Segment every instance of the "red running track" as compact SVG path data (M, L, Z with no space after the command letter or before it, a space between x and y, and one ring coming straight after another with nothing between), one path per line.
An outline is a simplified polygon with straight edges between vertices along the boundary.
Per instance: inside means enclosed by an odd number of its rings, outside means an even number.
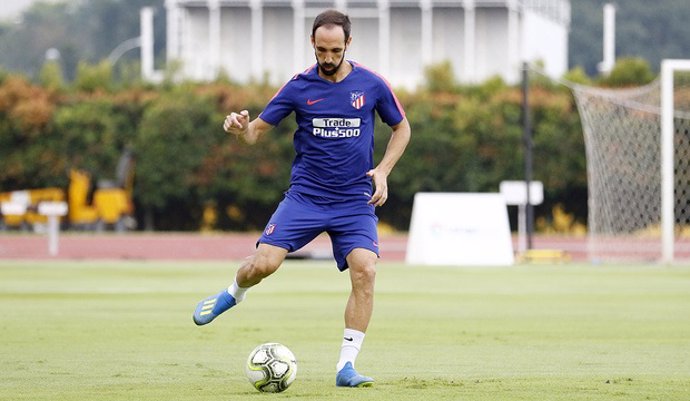
M189 233L128 233L124 234L106 233L61 233L59 240L59 251L57 256L50 256L48 252L48 241L45 235L28 233L6 232L0 234L0 259L49 260L82 260L91 259L114 260L239 260L251 255L259 233L223 233L211 234ZM573 261L587 261L586 238L554 237L535 237L533 244L536 249L556 249L566 251ZM386 234L380 236L381 261L404 261L407 244L407 234ZM308 257L320 259L328 259L332 257L330 242L326 235L322 235L291 257Z

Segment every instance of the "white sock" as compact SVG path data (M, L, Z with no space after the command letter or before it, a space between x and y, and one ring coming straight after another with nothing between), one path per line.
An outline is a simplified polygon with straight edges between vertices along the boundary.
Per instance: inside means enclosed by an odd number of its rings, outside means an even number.
M232 285L228 287L227 292L234 297L237 303L241 302L245 297L245 293L250 287L245 288L238 285L236 280L235 280Z
M343 340L340 353L340 358L335 369L338 372L344 367L347 362L350 362L354 368L355 361L362 346L365 335L365 333L352 329L346 328L344 331Z

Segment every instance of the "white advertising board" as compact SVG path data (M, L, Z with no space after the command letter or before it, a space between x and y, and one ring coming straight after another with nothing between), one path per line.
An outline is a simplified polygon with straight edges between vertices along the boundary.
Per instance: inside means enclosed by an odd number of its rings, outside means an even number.
M498 193L416 193L414 200L406 257L406 262L410 264L463 266L496 266L513 265L514 257L505 197Z

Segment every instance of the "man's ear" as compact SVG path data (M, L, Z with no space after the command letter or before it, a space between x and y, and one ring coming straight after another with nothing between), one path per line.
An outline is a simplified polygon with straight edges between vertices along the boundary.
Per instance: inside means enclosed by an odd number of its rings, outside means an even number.
M310 41L313 48L315 48L315 43L314 36L312 35L310 35Z
M346 50L350 45L352 40L352 36L348 37L348 38L346 42Z

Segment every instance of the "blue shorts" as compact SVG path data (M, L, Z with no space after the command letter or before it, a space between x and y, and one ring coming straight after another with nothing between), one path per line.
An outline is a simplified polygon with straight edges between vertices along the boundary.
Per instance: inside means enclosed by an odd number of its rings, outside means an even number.
M362 248L372 251L378 256L379 252L377 229L378 219L375 214L373 205L368 205L365 199L348 202L328 202L321 198L292 192L287 192L266 226L262 235L257 243L265 243L287 249L289 253L296 251L306 245L323 232L327 232L332 242L333 253L339 270L343 271L348 268L346 257L354 248Z

